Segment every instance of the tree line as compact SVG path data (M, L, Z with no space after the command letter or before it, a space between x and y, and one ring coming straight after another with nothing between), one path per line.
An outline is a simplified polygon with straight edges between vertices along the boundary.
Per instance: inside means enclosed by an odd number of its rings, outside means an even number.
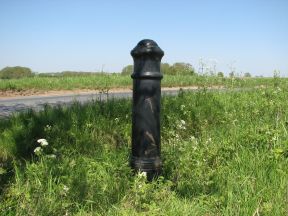
M167 63L161 63L161 71L163 74L174 75L195 75L196 73L194 69L191 64L182 62L178 62L171 65ZM122 70L121 74L124 75L128 75L132 74L133 70L133 65L126 65Z
M30 68L26 67L17 66L15 67L6 67L1 70L0 71L0 79L18 79L26 77L40 76L41 77L56 77L75 76L82 76L101 75L106 75L109 73L99 72L88 72L70 71L66 71L51 73L34 73Z
M52 77L57 76L55 77L70 76L79 76L100 75L107 75L110 73L100 72L88 72L70 71L66 71L55 73L42 73L38 74L33 72L30 68L26 67L17 66L15 67L6 67L1 70L0 71L0 79L17 79L27 77L39 76L48 77ZM161 72L165 75L198 75L192 65L188 63L181 62L177 62L171 65L167 63L161 63ZM122 69L121 74L124 75L131 75L133 71L133 65L127 65ZM211 74L209 75L213 76L224 77L224 73L223 72L220 72ZM235 74L234 70L229 73L229 77L239 77ZM251 77L251 73L244 73L243 77Z
M171 65L167 63L161 63L161 72L165 75L199 75L190 63L178 62ZM122 75L131 75L133 71L133 65L128 65L124 67L121 72ZM224 77L224 73L222 72L212 73L214 72L210 71L211 72L205 75L212 76ZM235 71L231 71L229 74L229 76L230 78L235 77L240 77L241 75L240 76L235 73ZM247 72L243 74L243 77L249 78L247 77L252 77L250 73L248 72Z

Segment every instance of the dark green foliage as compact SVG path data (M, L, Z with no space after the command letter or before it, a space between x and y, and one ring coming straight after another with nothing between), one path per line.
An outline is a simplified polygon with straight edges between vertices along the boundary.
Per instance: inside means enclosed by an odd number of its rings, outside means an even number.
M165 75L196 75L194 69L191 64L188 63L178 62L171 65L170 65L167 63L161 63L161 72ZM126 65L122 70L121 74L124 75L131 75L133 71L133 65Z
M247 77L251 77L251 74L249 72L245 72L244 75L244 77L249 78Z
M219 77L224 77L224 73L222 72L218 72L217 75Z
M131 75L133 71L133 65L129 65L125 66L122 70L121 74L124 75Z
M34 76L30 68L17 66L15 67L7 67L3 68L0 72L0 78L3 79L17 79L21 78Z
M171 66L170 67L168 71L167 70L166 74L177 75L194 75L196 74L194 70L194 69L191 64L188 63L178 62L176 63L175 63Z
M235 77L235 72L233 71L229 73L229 77L231 78Z

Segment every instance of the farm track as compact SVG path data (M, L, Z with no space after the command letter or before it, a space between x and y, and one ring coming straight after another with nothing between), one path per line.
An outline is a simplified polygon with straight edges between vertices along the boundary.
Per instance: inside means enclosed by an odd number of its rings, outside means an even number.
M0 97L0 119L4 119L10 116L16 112L22 112L29 109L32 109L36 111L44 110L45 105L49 105L53 107L61 105L62 106L68 106L76 101L82 104L91 101L104 101L112 99L132 98L132 89L117 89L106 92L94 91L79 92L75 93L67 92L53 92L52 94L48 94L32 96L2 97ZM195 87L175 87L171 88L161 88L162 95L177 95L181 90L186 91L198 91L203 90L203 88ZM207 88L208 91L232 91L231 89L226 89L221 86L216 86ZM232 90L235 91L248 90L253 88L237 88Z

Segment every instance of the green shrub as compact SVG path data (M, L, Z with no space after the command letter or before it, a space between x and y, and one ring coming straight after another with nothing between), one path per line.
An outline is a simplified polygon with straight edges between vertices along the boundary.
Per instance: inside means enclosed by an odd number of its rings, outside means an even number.
M0 78L3 79L17 79L25 77L30 77L34 75L31 70L32 69L25 67L17 66L15 67L7 67L3 68L0 72Z

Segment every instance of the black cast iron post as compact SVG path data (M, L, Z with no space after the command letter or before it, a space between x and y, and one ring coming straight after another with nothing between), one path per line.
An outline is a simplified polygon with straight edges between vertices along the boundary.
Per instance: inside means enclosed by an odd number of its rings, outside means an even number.
M164 53L154 40L150 40L146 39L139 42L135 48L131 52L134 62L134 70L131 76L133 80L133 98L132 121L132 149L131 166L136 172L138 171L147 173L147 179L150 180L159 175L161 171L162 164L160 156L160 110L161 88L161 80L163 76L160 71L160 63Z

